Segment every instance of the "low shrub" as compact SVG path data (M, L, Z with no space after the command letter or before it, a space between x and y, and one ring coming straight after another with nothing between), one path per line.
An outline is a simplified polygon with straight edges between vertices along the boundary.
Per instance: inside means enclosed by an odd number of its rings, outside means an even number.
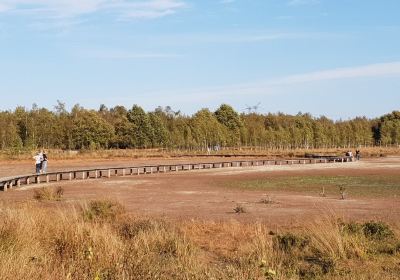
M350 234L357 234L361 233L362 229L362 225L358 223L353 222L347 223L342 223L344 222L340 223L342 231L343 232Z
M386 239L386 238L394 236L394 232L390 229L388 225L382 222L378 222L370 221L371 222L364 223L362 226L362 230L365 236L370 238L379 239Z
M135 237L139 234L142 233L146 233L154 230L158 228L165 228L167 224L163 221L154 220L150 219L141 219L137 220L131 219L128 218L123 220L118 224L117 229L118 232L120 236L126 239L131 239Z
M89 202L89 205L83 208L83 216L85 220L98 222L105 221L110 221L115 219L116 217L124 212L124 207L117 202L112 201L108 200L94 200Z
M246 213L246 209L244 208L245 207L239 204L238 203L234 209L233 209L235 213L239 214L244 213Z
M272 204L276 203L272 198L271 196L267 195L266 197L261 199L259 202L259 203L264 204Z
M45 187L37 189L34 189L34 191L33 198L39 201L45 201L43 200L52 201L59 201L61 200L64 193L64 189L60 186L54 188L52 187Z
M295 249L302 249L306 247L306 246L310 244L310 238L308 237L299 236L292 233L286 233L282 235L278 235L274 238L274 242L275 248L276 248L285 252L290 252Z

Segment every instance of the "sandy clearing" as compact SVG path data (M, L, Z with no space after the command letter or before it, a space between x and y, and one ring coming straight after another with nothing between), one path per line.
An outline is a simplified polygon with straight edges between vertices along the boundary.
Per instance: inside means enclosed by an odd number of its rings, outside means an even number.
M339 164L293 165L216 169L140 176L114 177L106 179L56 183L48 184L52 186L63 186L65 193L65 201L59 205L68 205L93 199L106 198L120 201L128 210L138 214L166 217L174 219L235 220L242 222L261 221L272 225L289 226L296 225L317 217L333 215L346 219L381 219L389 221L400 219L400 198L393 197L377 199L363 198L350 198L342 201L337 197L322 198L317 193L314 195L280 191L253 190L249 191L226 187L227 183L243 180L256 180L276 177L317 175L324 176L349 175L359 176L380 175L400 175L400 158L378 159L364 160L360 162ZM0 201L20 201L32 200L34 184L15 191L4 193L0 192ZM239 215L234 213L233 209L239 204L246 208L246 213ZM264 204L259 202L268 196L272 198L273 204Z

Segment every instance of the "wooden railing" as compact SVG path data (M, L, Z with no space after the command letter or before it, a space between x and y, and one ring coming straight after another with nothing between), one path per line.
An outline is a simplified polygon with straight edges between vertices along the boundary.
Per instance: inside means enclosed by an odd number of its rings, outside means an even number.
M238 167L260 166L271 165L283 165L308 164L348 162L352 161L352 158L348 157L328 157L330 158L306 159L283 159L277 160L259 159L249 160L200 163L181 163L161 165L153 165L122 167L112 167L89 169L85 169L53 172L42 174L33 174L16 176L5 178L0 178L0 190L6 191L15 187L20 187L21 185L40 184L54 182L106 178L110 178L114 176L127 176L174 172L207 169L217 168Z

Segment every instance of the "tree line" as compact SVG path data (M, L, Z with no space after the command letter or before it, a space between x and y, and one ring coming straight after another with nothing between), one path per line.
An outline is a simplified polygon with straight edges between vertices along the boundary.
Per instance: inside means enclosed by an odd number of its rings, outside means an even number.
M295 115L280 113L259 114L255 112L239 113L227 104L222 104L214 113L208 109L202 109L192 115L186 115L169 107L159 107L150 112L145 112L139 105L133 105L130 109L120 106L109 108L102 104L98 110L92 110L76 105L68 112L64 103L59 101L53 110L41 108L34 104L31 109L17 107L14 111L0 111L0 150L12 149L16 150L41 148L62 149L95 149L162 148L203 150L218 147L244 147L287 148L328 148L385 145L398 145L400 141L400 111L395 111L375 119L369 119L365 117L357 117L353 119L334 121L324 116L314 117L308 113L299 113Z

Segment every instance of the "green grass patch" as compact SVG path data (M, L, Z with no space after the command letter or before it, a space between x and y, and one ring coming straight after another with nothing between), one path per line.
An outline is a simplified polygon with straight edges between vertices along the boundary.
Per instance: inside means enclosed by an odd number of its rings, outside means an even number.
M355 197L375 197L379 198L386 197L400 197L400 175L385 176L381 175L368 175L364 176L304 176L282 177L277 177L254 180L230 182L225 187L230 187L239 188L247 190L257 190L276 191L295 192L312 195L320 195L322 188L325 188L325 193L328 197L334 195L339 196L339 188L344 187L346 191L346 196Z

